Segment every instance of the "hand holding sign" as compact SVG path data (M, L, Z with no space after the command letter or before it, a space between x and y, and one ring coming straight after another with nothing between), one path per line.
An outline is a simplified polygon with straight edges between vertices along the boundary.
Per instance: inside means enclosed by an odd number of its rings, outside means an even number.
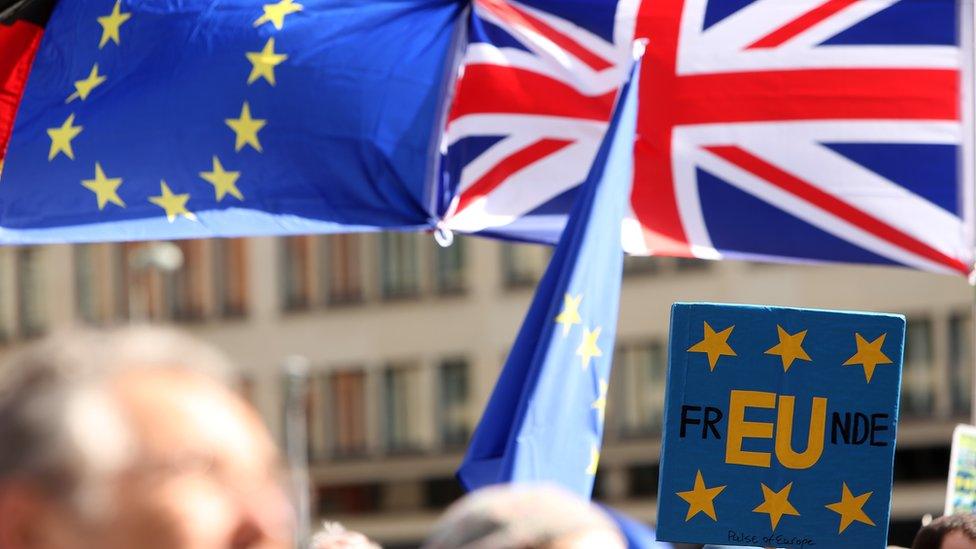
M672 311L670 359L661 470L658 535L661 540L753 546L802 547L884 547L887 531L904 331L903 316L712 304L676 304Z

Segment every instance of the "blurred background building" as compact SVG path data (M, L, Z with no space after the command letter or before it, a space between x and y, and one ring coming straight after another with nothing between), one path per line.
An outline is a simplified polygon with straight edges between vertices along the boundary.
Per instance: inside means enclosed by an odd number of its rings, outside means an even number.
M437 247L430 236L409 234L182 241L183 266L145 260L147 243L0 249L0 348L3 353L40 334L77 324L110 325L144 319L178 325L222 347L239 363L242 389L281 437L285 391L281 366L287 355L305 355L310 363L308 391L309 449L313 513L360 529L390 547L410 547L422 539L439 512L461 493L452 476L547 262L549 248L461 238L448 250ZM627 258L615 363L607 415L606 442L594 495L638 517L654 522L670 303L681 300L735 302L895 312L909 316L891 528L891 541L909 546L923 513L939 514L943 504L951 430L956 423L968 421L971 399L973 290L963 279L884 268L768 265L651 258Z

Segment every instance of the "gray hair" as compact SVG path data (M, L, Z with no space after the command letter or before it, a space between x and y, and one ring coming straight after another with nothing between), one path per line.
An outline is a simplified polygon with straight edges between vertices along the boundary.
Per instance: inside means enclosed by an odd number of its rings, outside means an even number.
M364 535L358 532L347 530L341 523L326 521L318 532L313 537L310 544L310 549L330 549L335 548L358 549L381 549L380 546L370 540Z
M230 363L215 349L177 331L158 328L137 327L100 331L76 331L57 334L23 348L0 367L0 484L12 480L29 482L52 496L65 497L84 508L97 504L80 489L89 477L121 467L132 453L131 442L124 419L104 390L106 383L120 373L136 370L169 369L192 371L226 382L230 379Z
M519 484L490 486L473 492L451 506L434 528L434 532L423 546L424 549L507 549L546 547L566 537L594 531L607 531L619 534L619 530L611 518L595 505L562 488L546 485Z

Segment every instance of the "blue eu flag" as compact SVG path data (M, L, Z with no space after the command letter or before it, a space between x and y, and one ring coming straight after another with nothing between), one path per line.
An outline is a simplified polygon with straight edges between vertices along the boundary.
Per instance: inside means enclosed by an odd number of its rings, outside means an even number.
M427 227L432 148L461 3L447 0L223 0L91 0L59 2L49 22L18 113L0 186L0 243L55 242L322 232L370 228Z
M457 475L467 490L500 482L545 481L557 483L589 499L600 456L604 414L618 310L622 266L621 221L627 209L632 176L632 156L636 119L637 73L632 71L631 82L622 90L614 118L543 278Z

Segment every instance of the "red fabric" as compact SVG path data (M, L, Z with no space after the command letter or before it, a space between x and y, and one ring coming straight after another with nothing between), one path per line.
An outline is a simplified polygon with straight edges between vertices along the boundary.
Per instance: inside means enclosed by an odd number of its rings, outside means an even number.
M0 59L0 164L3 160L10 136L12 132L15 115L26 84L30 68L43 34L43 28L21 20L9 25L0 25Z

